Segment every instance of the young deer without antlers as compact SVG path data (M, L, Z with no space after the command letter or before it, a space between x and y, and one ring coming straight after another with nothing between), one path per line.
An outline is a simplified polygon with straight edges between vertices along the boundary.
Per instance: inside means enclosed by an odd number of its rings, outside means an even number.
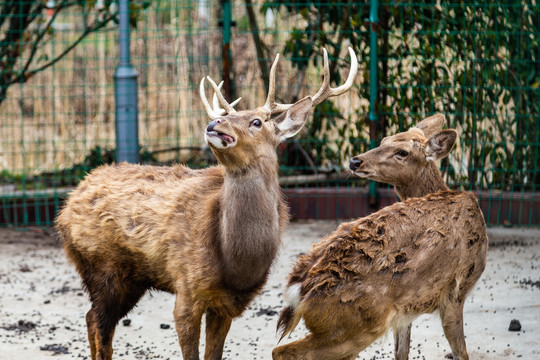
M129 312L148 289L157 289L176 294L174 318L184 360L199 359L199 338L202 315L206 314L206 336L205 359L221 359L225 339L233 318L239 316L263 287L280 244L280 234L288 219L288 212L278 182L278 163L275 149L279 142L294 135L303 127L311 108L329 97L345 93L352 85L358 67L355 53L351 50L351 69L346 84L331 89L326 52L324 57L325 75L321 89L314 97L309 96L293 104L280 104L275 102L275 75L278 57L271 68L269 93L265 105L251 111L237 111L224 98L216 84L208 77L218 100L212 108L204 95L204 77L200 86L201 99L212 120L206 128L205 139L220 165L200 170L193 170L183 166L163 167L122 164L102 167L91 172L71 195L55 221L68 258L75 266L90 297L92 305L86 316L92 360L111 359L113 334L118 321Z
M309 253L300 257L290 275L285 295L288 306L283 309L278 320L278 330L282 330L282 337L294 330L301 317L311 333L303 339L275 348L273 352L273 359L354 359L362 350L393 327L395 342L395 359L408 360L411 323L420 314L439 311L444 331L451 347L454 359L468 359L463 332L463 307L465 298L484 270L488 243L484 219L475 197L469 193L449 191L433 161L446 157L457 139L455 130L441 130L444 122L443 115L436 115L423 121L408 131L385 138L379 147L352 159L349 166L358 176L392 184L403 201L361 219L343 224L332 234L313 246Z

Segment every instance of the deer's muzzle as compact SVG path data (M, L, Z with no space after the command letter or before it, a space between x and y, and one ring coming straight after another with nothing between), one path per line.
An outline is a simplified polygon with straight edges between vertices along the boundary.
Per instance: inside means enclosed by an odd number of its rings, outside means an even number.
M236 139L232 136L216 128L217 126L225 121L224 119L218 118L209 123L205 131L205 139L208 144L213 146L217 148L225 148L233 146L236 144Z
M355 157L351 158L349 166L350 170L354 171L358 170L361 165L363 161L362 160Z

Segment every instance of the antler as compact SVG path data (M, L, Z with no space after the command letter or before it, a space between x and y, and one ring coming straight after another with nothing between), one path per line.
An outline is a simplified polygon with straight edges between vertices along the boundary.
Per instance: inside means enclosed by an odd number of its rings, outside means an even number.
M209 103L206 97L204 87L204 82L205 78L203 77L200 84L200 97L207 113L211 119L215 119L226 114L236 113L235 107L242 98L239 98L229 104L225 99L221 92L221 88L223 84L222 80L218 86L209 76L205 77L208 79L214 90L213 101L213 108ZM220 108L220 105L224 107L224 109Z
M342 94L348 91L351 87L354 81L358 68L358 62L354 50L350 47L348 47L351 59L351 67L348 78L344 84L336 88L330 88L330 79L327 50L323 48L324 66L324 74L323 83L321 87L317 93L312 97L313 103L313 107L319 104L328 98L333 96L337 96Z
M349 90L353 83L358 69L358 63L356 55L353 49L348 47L351 59L351 68L346 82L342 85L336 88L330 87L330 77L327 50L323 48L324 68L324 74L323 83L318 91L312 98L314 107L330 97L337 96L342 94ZM200 85L200 96L206 110L210 118L214 119L223 115L236 113L234 106L242 99L240 98L229 104L226 100L221 92L222 82L218 85L208 76L205 77L210 83L214 90L213 103L213 107L209 104L204 91L204 82L205 78L202 79ZM279 54L277 54L270 71L269 80L269 86L267 98L263 107L273 114L283 112L289 109L293 104L283 104L275 102L275 78L277 66L279 59Z
M337 96L342 94L349 90L353 83L358 69L358 63L356 55L353 49L348 47L351 59L351 66L348 78L345 83L339 87L335 88L330 88L330 79L327 50L323 48L324 68L324 74L323 83L320 89L312 98L314 107L328 98L333 96ZM280 104L275 101L275 76L277 65L279 58L279 54L277 54L270 71L269 86L268 95L264 107L265 108L272 113L279 113L287 110L294 104Z
M279 53L278 53L272 65L269 76L269 86L267 98L265 103L263 107L271 113L279 113L288 110L293 104L280 104L275 101L275 77L277 66L279 59Z

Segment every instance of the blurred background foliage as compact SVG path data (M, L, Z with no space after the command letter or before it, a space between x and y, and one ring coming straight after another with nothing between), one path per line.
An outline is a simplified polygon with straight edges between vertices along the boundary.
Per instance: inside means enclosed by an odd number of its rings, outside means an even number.
M443 168L449 175L449 182L455 186L462 183L468 188L495 188L507 190L534 189L540 184L539 134L540 130L540 51L539 42L540 10L536 2L490 2L486 1L422 2L380 1L378 23L370 24L368 4L349 1L336 1L321 3L298 1L293 4L279 0L269 0L260 8L262 12L270 10L298 18L283 48L284 53L301 72L311 63L320 67L321 48L326 47L335 59L348 46L353 46L361 62L369 61L369 38L366 34L371 26L378 32L378 50L379 92L376 107L379 118L379 139L407 128L426 115L441 112L447 116L447 126L458 129L460 136L458 151L462 158L444 161ZM342 163L339 153L353 154L367 150L366 133L347 125L337 128L340 140L330 146L327 133L332 133L336 125L332 120L342 115L330 104L325 104L317 109L307 140L315 145L309 150L337 164ZM369 99L369 88L366 84L369 68L365 68L358 94L361 99ZM359 107L356 127L366 125L366 107ZM332 78L339 82L341 68L334 62L331 68ZM333 151L335 144L340 151ZM341 146L348 147L341 152Z

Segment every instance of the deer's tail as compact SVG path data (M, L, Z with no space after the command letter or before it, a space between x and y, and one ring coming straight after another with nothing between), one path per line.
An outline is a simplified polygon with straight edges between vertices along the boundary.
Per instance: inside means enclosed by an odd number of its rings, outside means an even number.
M289 285L288 285L284 293L285 303L286 301L286 306L281 312L278 320L277 327L277 332L281 334L279 342L288 334L292 332L296 327L301 319L302 315L298 310L298 308L302 299L300 289L301 291L301 283L294 283Z

